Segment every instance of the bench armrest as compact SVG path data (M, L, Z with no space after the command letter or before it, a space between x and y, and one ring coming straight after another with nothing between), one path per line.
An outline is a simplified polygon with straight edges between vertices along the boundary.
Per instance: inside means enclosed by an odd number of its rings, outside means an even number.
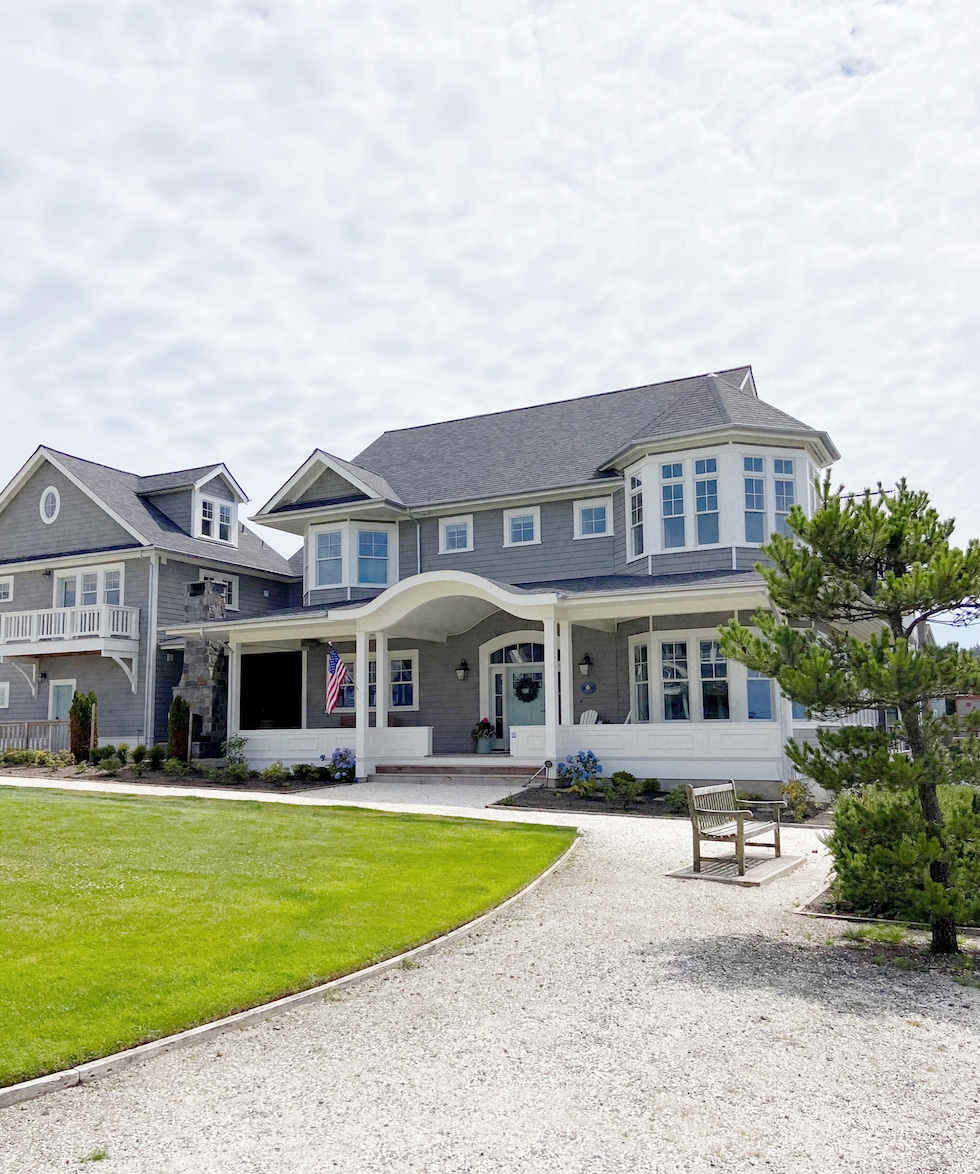
M774 808L787 806L786 801L774 800L748 800L738 799L737 802L750 807L767 806Z

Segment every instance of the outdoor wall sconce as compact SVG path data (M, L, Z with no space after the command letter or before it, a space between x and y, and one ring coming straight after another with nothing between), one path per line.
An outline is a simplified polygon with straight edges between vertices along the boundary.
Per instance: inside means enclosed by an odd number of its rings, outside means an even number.
M589 676L592 670L593 664L590 654L586 653L578 663L579 672L584 677Z
M49 678L47 672L39 672L38 679L40 681L45 681Z
M42 571L42 577L47 578L51 578L54 572L49 568L47 568Z
M463 681L468 678L469 671L469 667L467 662L464 657L460 662L455 671L458 680Z

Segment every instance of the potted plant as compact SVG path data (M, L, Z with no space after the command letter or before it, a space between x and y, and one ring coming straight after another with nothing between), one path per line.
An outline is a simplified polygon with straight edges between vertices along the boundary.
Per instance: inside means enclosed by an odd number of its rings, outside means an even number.
M484 717L473 727L471 734L476 754L488 754L492 752L495 735L495 726L488 718Z

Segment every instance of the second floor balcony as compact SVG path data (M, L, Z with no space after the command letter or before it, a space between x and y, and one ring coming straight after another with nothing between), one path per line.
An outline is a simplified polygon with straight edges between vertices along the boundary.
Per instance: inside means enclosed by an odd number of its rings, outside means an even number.
M97 642L107 640L137 641L139 637L139 609L120 605L96 604L86 606L7 612L0 614L0 645L8 654L14 652L35 653L42 650L47 653L89 650L97 646ZM86 647L58 647L75 641Z

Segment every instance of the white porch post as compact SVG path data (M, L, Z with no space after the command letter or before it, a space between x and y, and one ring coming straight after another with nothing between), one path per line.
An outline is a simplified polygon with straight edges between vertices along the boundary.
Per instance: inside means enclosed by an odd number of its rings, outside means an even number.
M572 635L570 621L562 620L559 626L559 636L561 705L560 720L561 726L572 726L574 722L574 676L576 668L572 661Z
M388 646L387 631L377 631L375 635L376 657L376 725L379 730L386 729L388 724L388 713L390 697L390 690L388 682L388 666L387 662ZM383 744L385 735L378 734L379 744Z
M227 732L229 737L238 733L241 727L240 716L241 658L241 645L233 642L229 646L228 671L228 697Z
M357 630L355 638L355 747L357 778L364 778L369 773L367 757L369 711L368 665L369 659L369 632Z
M553 609L550 615L544 619L543 628L544 643L545 709L545 757L553 762L557 760L558 734L559 683L558 676L557 643L558 627Z

